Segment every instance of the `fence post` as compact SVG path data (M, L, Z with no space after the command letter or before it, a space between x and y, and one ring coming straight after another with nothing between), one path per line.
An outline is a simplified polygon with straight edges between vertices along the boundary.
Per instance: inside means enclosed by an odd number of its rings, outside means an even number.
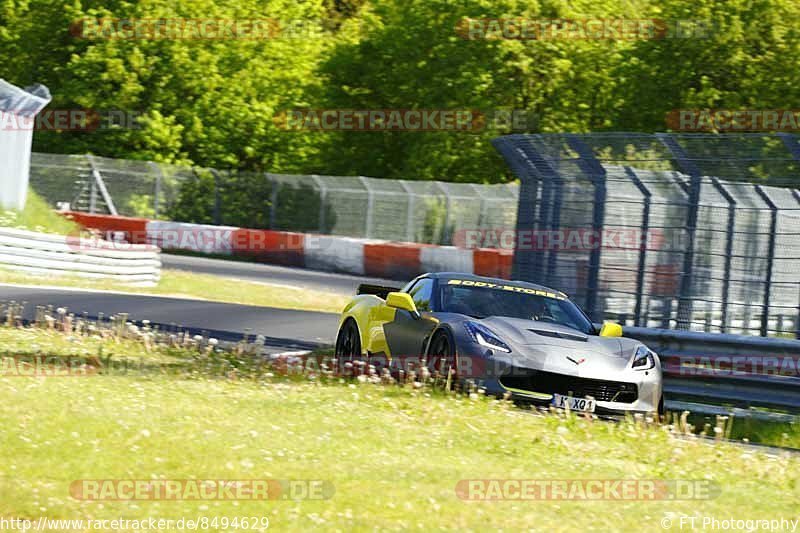
M451 210L451 200L450 195L442 182L438 181L434 181L435 184L444 195L445 199L445 214L444 221L439 243L433 243L435 244L446 245L449 243L450 235L449 227Z
M270 204L269 225L271 230L275 229L276 225L278 196L280 184L270 173L266 173L266 176L270 183L271 188L270 195Z
M221 201L222 203L221 194L221 181L219 173L216 169L210 169L214 183L214 194L213 219L215 225L221 225ZM193 168L193 170L197 176L196 171Z
M686 223L687 241L681 277L677 315L677 329L688 330L690 326L693 307L692 294L692 288L696 233L701 187L701 171L690 159L685 150L680 146L671 134L657 133L656 137L672 154L683 171L690 177L689 196L689 203Z
M325 205L327 200L328 188L319 175L314 174L310 176L316 184L320 191L319 225L319 234L326 234L326 220Z
M760 185L755 185L755 190L768 206L771 212L770 233L768 247L767 268L764 292L764 298L762 306L760 336L767 337L769 329L768 324L774 261L776 240L778 211L777 206L763 189Z
M414 237L413 224L414 218L415 196L409 184L404 180L398 180L401 186L407 194L408 201L406 223L406 242L415 242Z
M472 189L475 193L480 202L479 206L479 210L478 221L476 225L477 227L476 229L482 228L486 217L487 202L482 193L481 189L479 185L474 183L470 184Z
M795 335L796 339L800 339L800 290L799 295L798 312L795 323ZM792 194L797 201L800 208L800 190L794 189Z
M96 214L97 192L97 182L95 178L94 173L92 173L92 178L90 182L90 193L89 210L90 214Z
M86 156L90 166L93 179L92 182L90 206L91 213L96 213L96 208L97 192L99 191L108 209L110 214L116 216L118 213L111 197L107 189L101 174L95 164L93 156L88 153Z
M554 233L560 231L561 227L561 209L563 202L563 185L564 181L559 174L555 174L553 182L554 186L553 197L553 204L551 214L550 230ZM558 249L553 246L549 252L548 256L546 277L547 285L555 285L554 280L558 255Z
M649 228L652 194L631 168L626 166L624 171L644 197L644 209L642 217L641 231L643 238L640 244L639 258L637 270L636 291L636 300L634 312L634 326L638 328L641 324L642 306L643 302L645 277L647 254L649 242Z
M373 234L373 224L374 202L374 198L373 191L369 184L368 180L363 176L359 176L359 179L366 190L368 195L367 202L367 213L365 223L365 238L372 238Z
M568 145L579 155L578 166L594 186L593 218L592 225L597 245L590 252L587 286L586 311L589 317L597 321L602 320L602 310L597 310L597 300L599 289L599 274L601 266L602 240L605 220L606 186L606 171L589 146L577 135L572 134L567 136Z
M525 151L514 143L521 136L510 136L495 139L491 142L504 158L514 174L520 178L519 192L517 202L516 236L515 240L514 259L512 265L512 279L537 280L537 262L540 255L529 250L520 250L520 244L522 232L532 232L537 229L536 223L541 212L543 202L539 200L540 192L540 174Z
M151 161L147 163L151 168L155 170L154 200L153 201L154 214L154 218L158 219L159 217L160 200L163 175L163 172L161 168L157 163Z
M794 160L800 163L800 147L794 134L786 133L778 133L777 135L780 137L785 146L792 156ZM795 337L800 340L800 301L798 307L798 313L795 325ZM800 203L800 190L793 188L792 193L799 205ZM799 293L799 299L800 297L800 291Z
M721 332L727 333L729 319L728 314L730 287L732 263L733 243L735 228L735 222L737 202L717 178L712 177L711 182L728 203L728 212L725 260L724 271L722 301Z
M799 292L799 297L798 312L797 317L795 323L795 337L800 340L800 290ZM800 207L800 190L794 189L793 191L793 195Z

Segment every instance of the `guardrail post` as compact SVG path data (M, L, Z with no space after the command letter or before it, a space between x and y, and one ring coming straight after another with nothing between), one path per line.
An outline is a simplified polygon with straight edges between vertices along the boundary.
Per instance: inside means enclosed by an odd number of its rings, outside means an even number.
M686 152L671 135L657 132L656 137L672 154L681 168L690 178L688 209L686 224L687 239L680 284L677 317L677 329L689 330L693 307L692 294L692 280L695 251L695 244L701 187L701 171L690 159Z
M641 230L642 238L637 269L636 292L636 301L634 311L634 326L638 328L641 324L642 308L643 301L647 254L649 242L649 226L652 194L649 190L639 178L631 167L625 166L625 173L631 180L644 197L644 208L642 218Z
M590 253L587 286L586 311L591 319L597 321L602 320L602 310L597 310L597 300L599 289L599 273L601 269L603 233L605 220L606 188L606 171L589 146L577 135L567 135L567 141L571 148L579 155L578 165L594 186L593 219L592 223L595 240L598 245L593 248Z
M768 206L771 213L770 231L768 247L767 267L762 308L761 320L760 335L766 337L768 334L768 324L774 261L777 227L778 207L760 185L755 185L755 190Z
M729 319L728 314L733 247L733 243L735 228L735 222L737 202L717 178L712 177L711 182L728 203L727 233L726 240L722 301L721 332L727 334Z

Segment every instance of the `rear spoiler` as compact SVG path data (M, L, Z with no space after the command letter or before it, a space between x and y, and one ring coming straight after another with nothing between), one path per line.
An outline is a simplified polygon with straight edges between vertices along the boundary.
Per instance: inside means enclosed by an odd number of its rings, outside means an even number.
M374 295L385 300L390 292L397 292L401 290L401 288L381 286L379 285L366 284L362 284L358 286L357 293L359 295Z

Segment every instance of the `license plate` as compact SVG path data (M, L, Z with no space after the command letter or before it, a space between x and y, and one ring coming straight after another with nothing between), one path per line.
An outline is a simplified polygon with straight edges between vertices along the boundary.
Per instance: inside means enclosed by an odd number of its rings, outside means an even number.
M555 394L553 394L552 405L558 408L568 409L572 411L587 412L595 412L595 399L577 398Z

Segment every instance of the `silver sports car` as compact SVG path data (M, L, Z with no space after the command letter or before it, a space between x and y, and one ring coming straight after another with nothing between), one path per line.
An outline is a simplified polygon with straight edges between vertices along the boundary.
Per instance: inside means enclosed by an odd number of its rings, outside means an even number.
M534 284L453 273L436 273L419 276L401 289L364 285L342 313L336 348L337 357L343 360L382 355L391 360L420 354L437 370L446 368L460 380L470 380L490 394L511 397L515 400L607 415L641 412L663 412L662 377L659 356L639 341L623 337L621 326L609 323L596 327L584 313L561 292Z

